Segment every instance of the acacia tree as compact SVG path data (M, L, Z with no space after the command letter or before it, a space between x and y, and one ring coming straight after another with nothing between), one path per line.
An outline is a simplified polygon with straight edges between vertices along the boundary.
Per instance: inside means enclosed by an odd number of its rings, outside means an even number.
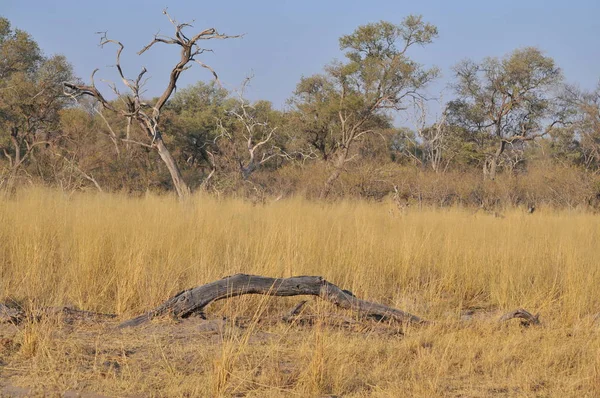
M485 157L483 164L483 173L486 178L495 179L500 158L509 145L522 145L526 142L545 135L558 120L545 127L544 122L553 116L553 91L562 78L562 74L552 58L545 56L538 48L529 47L516 50L504 58L486 58L482 63L476 63L470 60L463 61L454 68L457 80L455 87L458 99L450 103L449 109L451 122L463 128L474 136L484 137L483 146Z
M64 80L72 79L72 68L63 56L45 57L34 40L25 32L18 29L13 30L8 20L0 17L0 148L9 165L9 181L13 181L20 169L34 157L34 153L38 148L52 144L60 136L59 127L59 111L65 107L66 99L62 93L61 85Z
M320 152L323 159L331 160L333 169L321 190L321 198L326 197L343 170L346 163L355 157L351 153L355 143L365 135L390 126L390 111L405 110L410 99L422 97L422 90L437 74L437 69L427 69L408 57L407 52L412 46L430 44L437 35L437 28L423 21L420 16L408 16L399 25L383 21L360 26L350 35L342 36L339 40L341 50L345 50L346 62L335 62L326 68L326 74L301 79L292 102L305 119L311 121L306 130L310 144Z
M191 63L196 63L210 71L217 80L217 75L211 67L196 58L208 50L200 46L201 41L216 39L224 39L238 37L222 34L213 28L206 29L188 38L182 30L193 26L188 23L179 23L170 17L165 9L163 12L175 28L174 38L156 34L152 41L138 52L139 56L158 43L180 46L180 59L171 70L168 84L162 94L152 103L148 103L141 97L145 75L147 71L144 67L135 79L128 79L121 68L120 57L124 47L121 42L109 39L103 34L101 41L101 46L111 43L118 46L116 57L116 68L123 84L128 88L129 92L125 95L121 95L113 84L113 90L125 103L125 109L118 108L106 99L96 87L94 81L94 75L98 69L93 72L90 85L85 85L66 82L65 87L66 92L75 97L85 95L94 97L107 110L138 123L148 140L147 146L157 151L169 172L174 186L179 197L183 198L189 195L191 191L184 179L177 163L165 143L162 132L161 113L167 102L175 90L178 80L183 72L191 67Z

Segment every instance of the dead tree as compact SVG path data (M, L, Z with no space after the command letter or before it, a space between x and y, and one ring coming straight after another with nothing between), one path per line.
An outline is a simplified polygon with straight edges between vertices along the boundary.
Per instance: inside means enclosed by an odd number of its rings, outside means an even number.
M227 111L228 115L232 116L235 121L234 125L230 127L226 127L220 119L218 122L220 136L230 141L233 147L235 160L239 167L240 174L243 180L247 180L254 171L267 162L279 154L279 150L273 143L276 127L271 126L265 115L261 116L255 107L244 98L246 88L251 80L251 76L244 80L241 88L238 93L238 105L234 108ZM239 152L238 141L243 141L244 153Z
M94 82L94 76L98 69L92 73L90 85L65 82L65 93L73 97L87 95L96 99L105 109L128 119L128 126L132 119L137 122L150 142L142 145L155 149L166 166L171 176L172 181L179 197L187 197L190 193L190 188L184 180L178 165L163 140L160 121L161 111L175 90L178 80L183 72L191 67L191 63L196 63L210 71L217 80L218 76L212 68L195 57L211 50L203 48L198 44L203 41L213 39L225 39L239 37L222 34L213 28L206 29L190 38L183 33L184 28L193 27L188 23L179 23L170 17L166 9L163 11L175 28L175 37L170 37L156 34L151 42L138 52L139 56L158 43L180 46L180 59L171 71L168 85L155 103L151 104L144 101L141 97L145 81L144 77L147 71L144 67L135 79L126 78L121 66L120 57L125 46L119 41L108 39L105 32L101 38L101 46L111 43L118 46L115 65L122 82L130 90L127 95L122 96L113 83L111 87L113 92L125 102L125 109L119 109L106 99L97 88ZM128 136L126 142L131 142Z
M450 162L446 162L446 166L442 168L443 155L446 148L446 139L448 135L448 128L446 122L447 111L445 105L440 116L436 118L432 125L427 126L428 112L427 106L423 97L415 98L414 105L415 109L414 122L418 136L422 141L425 159L421 163L427 162L435 173L444 172L447 168Z
M374 317L383 320L393 320L408 323L423 324L427 322L412 314L380 304L359 299L350 292L342 289L318 276L304 276L285 278L274 278L242 274L237 274L214 282L186 290L169 299L158 307L142 315L119 324L120 328L137 326L158 316L169 314L181 318L185 318L197 313L201 313L206 306L215 301L250 294L260 294L274 296L287 296L310 295L315 296L332 303L341 308L354 311L364 316Z

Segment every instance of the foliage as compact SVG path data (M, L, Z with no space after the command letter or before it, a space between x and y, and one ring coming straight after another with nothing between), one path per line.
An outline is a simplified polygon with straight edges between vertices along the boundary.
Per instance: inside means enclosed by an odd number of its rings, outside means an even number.
M480 136L474 138L474 142L478 142L481 151L488 156L484 165L484 173L494 179L498 162L508 145L521 145L525 142L540 136L547 132L543 122L553 117L553 102L551 92L562 79L561 71L555 64L553 59L544 55L539 49L529 47L516 50L502 59L490 57L477 64L469 59L455 66L456 79L455 90L459 98L451 102L449 109L449 122L464 129L470 134Z
M103 104L116 112L104 112L96 101L80 101L81 108L72 108L62 95L61 82L73 79L70 65L63 56L46 57L28 33L12 28L8 20L0 19L0 158L0 188L27 181L60 187L67 191L85 190L122 191L137 194L149 191L163 192L173 190L173 172L180 171L180 191L199 188L212 193L249 197L256 201L300 193L308 197L353 196L380 199L400 188L409 176L423 178L422 184L412 180L403 198L443 206L455 203L479 207L482 196L490 195L490 202L512 205L529 201L533 197L545 204L596 208L595 175L600 169L600 86L592 92L561 84L562 75L554 60L535 48L520 48L501 58L489 57L480 62L466 60L455 67L454 88L458 98L445 104L437 98L443 113L434 122L428 114L429 100L423 96L428 83L438 75L437 68L428 68L414 61L409 54L414 46L426 46L437 37L437 29L417 16L409 16L398 24L383 21L363 25L338 40L345 57L326 66L322 73L301 78L285 110L280 110L264 99L250 102L245 96L247 81L239 91L228 91L216 83L199 82L171 92L159 114L162 155L145 127L127 116L132 102L139 101L139 110L146 115L160 99L143 99L140 94L121 95ZM576 178L580 188L571 187L567 180L557 179L569 189L563 198L539 187L538 180L554 178L555 174ZM482 191L477 169L500 180L497 190ZM398 114L416 122L412 129L396 123ZM507 184L511 177L532 184L530 189ZM452 181L442 184L426 170L448 176ZM468 181L472 189L463 187L460 181ZM118 43L104 38L105 44Z
M411 46L430 44L437 35L437 28L425 22L419 16L410 16L398 25L383 21L358 27L352 34L343 36L339 40L341 50L345 50L346 62L335 62L325 68L325 74L312 76L301 80L291 101L295 109L310 148L315 151L326 161L332 158L334 169L323 188L322 196L326 196L333 182L338 178L345 163L353 158L351 153L357 142L366 135L391 127L391 111L406 110L407 101L420 96L423 89L437 74L437 68L426 69L408 57L407 52Z
M595 90L586 92L571 86L565 87L561 100L565 114L569 122L562 128L552 132L553 148L558 159L576 165L583 166L586 170L597 171L600 167L600 82Z
M72 68L63 55L48 57L43 56L36 42L26 33L17 29L13 31L6 19L0 18L0 95L0 145L3 154L8 163L12 178L23 164L30 161L35 150L43 145L50 146L60 135L59 126L59 112L68 104L62 93L62 82L72 79Z

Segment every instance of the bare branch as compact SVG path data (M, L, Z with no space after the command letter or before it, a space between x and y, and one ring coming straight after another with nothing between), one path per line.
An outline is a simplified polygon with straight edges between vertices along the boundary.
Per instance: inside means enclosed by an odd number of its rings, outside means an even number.
M112 127L108 121L105 117L103 113L95 108L94 107L94 111L101 117L108 129L110 133L110 137L115 147L115 150L118 157L120 155L120 151L117 142L118 137L112 128Z
M154 148L153 145L146 144L141 142L129 139L123 138L121 138L121 141L127 143L131 143L142 146L148 148L152 149Z
M102 95L95 86L92 73L91 86L65 82L64 87L65 94L75 99L83 95L88 95L97 99L105 109L108 109L128 119L127 131L129 132L132 120L135 119L146 134L152 141L150 145L132 141L127 133L127 138L121 141L134 143L157 150L170 173L174 185L180 197L186 197L190 191L175 160L166 146L161 134L159 121L162 109L176 89L178 80L182 72L190 68L191 62L195 62L212 73L218 81L217 73L210 67L195 57L209 50L200 47L197 43L201 40L234 38L240 36L230 36L218 33L214 28L206 29L193 36L191 39L183 33L183 29L193 26L188 23L179 23L169 15L166 8L163 12L175 28L175 37L169 37L156 34L151 42L139 51L138 55L145 53L155 44L160 43L177 45L181 47L179 62L171 70L167 86L154 105L150 106L141 100L142 88L147 80L143 78L147 72L146 68L142 68L135 79L128 79L123 71L120 59L124 46L120 41L108 39L106 32L97 32L101 35L100 44L101 48L109 43L117 46L116 57L116 68L123 84L129 89L130 95L122 96L114 83L108 83L110 88L125 105L125 110L114 108ZM117 136L111 130L112 137Z
M504 322L513 319L518 318L523 320L522 324L526 326L533 325L540 325L539 314L534 315L524 309L520 308L505 314L500 318L500 322Z
M92 175L85 172L75 164L75 162L69 159L65 156L57 152L54 152L55 155L62 158L63 159L74 169L86 179L94 184L94 185L99 192L104 192L104 191L97 181Z
M271 129L267 137L263 140L254 145L252 149L255 150L261 146L265 144L270 141L273 136L274 132L275 132L276 128L272 128L274 129Z
M112 111L116 111L110 104L96 88L94 85L90 86L74 84L75 83L64 82L63 85L65 88L64 93L65 95L75 99L83 95L88 95L93 97L97 99L102 105L105 108Z
M360 138L362 136L368 134L374 133L374 130L368 129L354 135L353 139L356 140Z
M2 148L4 156L9 160L9 165L12 169L13 163L13 159L11 155L9 154L5 148Z
M293 321L296 317L301 311L305 305L308 301L306 300L302 300L287 313L282 319L287 322Z
M202 67L209 70L212 74L219 85L220 87L221 85L221 83L217 74L213 68L206 64L198 60L194 59L192 60Z
M176 88L176 85L180 75L183 71L189 68L188 63L195 62L212 73L218 82L218 77L215 71L208 65L194 58L197 55L209 50L200 48L197 43L199 40L241 38L241 35L227 35L218 33L214 28L206 29L197 34L190 39L182 33L182 29L188 27L192 27L192 25L187 23L179 24L171 17L165 8L163 13L175 27L175 38L172 38L156 35L152 41L138 52L138 56L149 50L155 43L174 44L181 46L180 60L171 71L170 79L167 87L155 105L155 117L157 117L160 111L171 95Z
M358 157L358 154L355 154L350 157L345 159L344 158L344 163L347 163L352 161Z
M155 36L153 40L147 45L143 48L136 54L141 55L148 50L155 44L157 43L174 44L179 44L177 40L173 39L166 39L161 37Z

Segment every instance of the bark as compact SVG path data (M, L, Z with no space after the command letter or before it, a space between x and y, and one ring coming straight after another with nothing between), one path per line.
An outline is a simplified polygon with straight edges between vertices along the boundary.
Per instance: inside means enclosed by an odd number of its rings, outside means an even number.
M341 174L341 166L340 168L336 167L330 175L326 181L324 186L320 194L320 199L324 199L328 196L331 191L334 182L338 179Z
M541 324L539 320L539 314L534 315L524 309L520 308L505 314L500 318L500 321L503 322L513 319L517 319L517 318L522 320L522 325L526 326L535 325L539 325Z
M93 71L91 77L91 85L76 84L67 82L63 83L65 88L65 94L74 98L84 95L92 96L102 104L103 108L127 118L127 137L125 142L130 142L129 136L132 120L136 120L152 140L152 144L144 146L155 147L170 173L175 188L179 197L184 198L190 195L191 191L182 176L180 170L170 152L166 147L158 130L161 111L175 90L181 73L190 67L189 63L194 62L207 69L217 78L217 74L210 66L195 58L207 50L197 44L205 40L234 38L240 36L230 36L218 33L214 28L206 29L190 38L183 33L183 29L192 25L185 23L179 24L171 18L166 9L162 11L174 26L176 32L174 37L169 37L157 34L151 42L138 52L138 56L144 53L157 43L175 45L180 48L180 60L171 71L168 85L152 107L152 113L147 113L148 107L140 97L143 93L144 77L147 72L146 67L142 69L135 80L126 78L121 66L120 57L125 46L119 41L108 39L105 31L101 39L101 46L111 43L118 46L116 57L116 68L123 84L130 90L132 95L126 97L127 110L117 109L99 92L94 83L94 76L98 69ZM116 95L120 95L114 84L111 86Z
M495 180L497 172L497 166L499 162L500 157L504 151L506 146L506 141L502 140L499 147L497 149L492 155L484 164L484 177L490 180Z
M26 311L20 307L8 305L0 302L0 324L9 323L17 325L25 321L38 321L45 317L54 316L62 316L67 323L72 323L75 321L93 321L97 322L115 318L116 314L110 314L81 310L75 308L65 307L47 307Z
M214 282L184 291L169 299L158 307L142 315L119 324L119 328L138 326L156 317L170 313L176 317L186 318L195 313L199 313L209 304L215 301L248 294L260 294L274 296L287 296L310 295L315 296L332 303L341 308L357 312L361 315L373 317L384 320L392 320L409 323L423 324L427 322L416 316L403 311L380 304L359 299L350 292L342 289L318 276L304 276L285 278L274 278L242 274L238 274Z
M14 154L14 160L11 159L11 167L9 171L5 188L7 192L12 192L16 184L18 173L26 158L29 153L30 149L24 153L22 153L22 144L19 140L18 135L19 135L19 131L18 127L11 127L10 139L13 146Z
M192 193L188 185L187 185L175 160L172 156L161 137L160 136L155 139L155 145L160 156L162 160L166 166L171 176L172 181L179 197L184 198L188 197Z
M256 169L257 168L255 163L252 159L248 164L247 166L242 166L244 165L240 164L240 173L243 180L246 181L248 180L250 176Z
M326 181L321 191L320 195L320 199L326 199L330 192L335 182L340 176L347 159L348 155L348 150L346 149L341 152L336 160L334 164L334 169Z
M295 317L297 317L307 302L307 300L302 300L293 308L282 318L284 321L288 322L292 321Z
M15 158L13 164L13 170L16 172L22 161L21 160L21 147L17 139L17 137L18 131L16 127L11 128L11 136L10 136L13 146L15 153Z

